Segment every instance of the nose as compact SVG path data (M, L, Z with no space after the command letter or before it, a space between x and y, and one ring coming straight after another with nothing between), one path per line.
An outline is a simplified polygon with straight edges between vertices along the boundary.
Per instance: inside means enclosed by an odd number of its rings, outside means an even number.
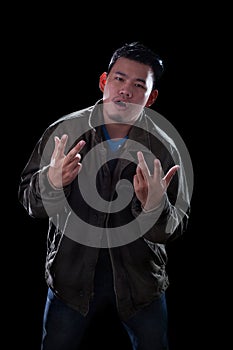
M132 97L132 91L129 85L130 84L125 83L124 86L122 86L119 92L120 95L125 98L125 97L130 98Z

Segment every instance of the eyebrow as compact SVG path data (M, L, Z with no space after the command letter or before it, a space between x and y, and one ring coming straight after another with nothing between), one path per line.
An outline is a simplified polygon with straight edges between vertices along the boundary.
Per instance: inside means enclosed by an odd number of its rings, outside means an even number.
M120 76L128 77L127 74L124 73L120 71L116 71L115 74L122 75ZM146 85L146 81L144 79L138 78L137 77L136 81L140 82Z

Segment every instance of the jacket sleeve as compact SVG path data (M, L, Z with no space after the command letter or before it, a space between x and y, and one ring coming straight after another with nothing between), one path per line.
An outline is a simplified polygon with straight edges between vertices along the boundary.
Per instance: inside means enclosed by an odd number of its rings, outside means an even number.
M54 147L54 140L51 136L53 131L52 128L48 128L36 145L26 165L21 174L18 192L18 197L20 202L27 211L30 216L38 218L43 218L51 216L57 213L64 204L66 195L68 195L69 189L69 185L67 188L60 190L54 189L50 184L48 180L47 174L50 163L50 161Z

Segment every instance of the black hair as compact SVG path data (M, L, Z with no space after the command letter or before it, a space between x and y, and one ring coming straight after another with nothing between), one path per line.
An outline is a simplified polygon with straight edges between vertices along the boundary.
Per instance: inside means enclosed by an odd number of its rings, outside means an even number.
M162 59L160 58L158 54L154 53L152 50L141 43L137 41L138 42L127 43L125 44L121 47L117 49L116 50L113 54L108 67L108 74L117 60L122 57L130 59L144 64L150 66L153 71L154 76L153 89L155 89L159 80L162 75L164 71L164 67Z

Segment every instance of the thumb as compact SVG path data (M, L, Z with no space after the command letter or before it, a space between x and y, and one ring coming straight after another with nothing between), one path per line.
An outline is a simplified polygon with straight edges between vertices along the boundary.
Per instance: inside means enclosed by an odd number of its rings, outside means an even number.
M164 177L163 179L166 185L166 189L168 187L172 178L180 167L179 165L174 165L176 166L171 167L167 173Z

